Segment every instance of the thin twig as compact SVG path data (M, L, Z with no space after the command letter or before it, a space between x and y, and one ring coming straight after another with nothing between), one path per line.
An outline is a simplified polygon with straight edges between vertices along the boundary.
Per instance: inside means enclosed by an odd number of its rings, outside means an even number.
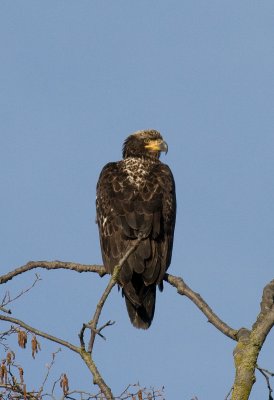
M229 398L233 390L233 385L230 390L224 400L229 400Z
M39 391L39 395L41 396L44 389L44 387L48 379L50 372L50 371L53 366L55 362L55 358L56 354L58 354L61 350L61 348L58 349L58 350L52 353L52 359L50 363L47 367L47 371L44 379L41 386Z
M269 400L273 400L272 394L273 390L270 384L270 380L269 378L274 376L274 374L265 369L261 368L257 365L256 367L259 372L263 375L266 381L268 390L269 392Z
M260 368L257 364L256 368L261 370L265 372L265 373L271 377L274 377L274 373L269 371L269 370L262 368Z
M8 295L8 296L6 295L3 300L0 309L1 309L12 302L16 300L26 293L30 291L36 284L41 279L38 274L35 274L35 279L31 286L21 291L19 294L12 298ZM11 314L11 311L9 310L7 310L8 313ZM7 301L6 299L7 297Z
M98 329L97 328L97 332L96 332L99 336L105 340L106 340L106 337L103 335L101 333L102 330L109 326L111 326L115 324L115 321L112 321L110 320L108 321Z
M80 344L82 350L85 350L84 334L86 327L87 329L87 324L83 323L82 327L78 336L79 336Z

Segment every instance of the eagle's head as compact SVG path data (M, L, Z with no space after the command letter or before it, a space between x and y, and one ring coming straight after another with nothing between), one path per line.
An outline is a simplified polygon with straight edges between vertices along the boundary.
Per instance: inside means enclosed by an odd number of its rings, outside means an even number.
M127 137L124 143L123 148L123 158L132 157L137 157L159 158L162 151L167 152L168 148L167 143L163 139L160 133L157 130L149 129L147 130L141 130L134 133Z

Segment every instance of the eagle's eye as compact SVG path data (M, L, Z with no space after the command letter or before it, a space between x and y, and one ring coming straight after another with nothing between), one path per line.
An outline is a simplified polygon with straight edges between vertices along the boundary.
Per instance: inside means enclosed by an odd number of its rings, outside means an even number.
M150 143L151 141L151 139L147 138L143 140L145 141L144 142L146 145Z

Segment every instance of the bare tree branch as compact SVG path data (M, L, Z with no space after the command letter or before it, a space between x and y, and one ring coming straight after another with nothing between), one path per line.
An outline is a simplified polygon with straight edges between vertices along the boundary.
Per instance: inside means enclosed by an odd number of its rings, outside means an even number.
M93 272L97 273L101 276L104 276L106 273L104 266L100 265L89 265L79 264L71 262L53 261L31 261L26 264L4 275L0 276L0 284L5 283L12 279L16 276L28 271L33 270L31 269L41 268L49 270L60 269L64 269L73 270L77 272Z
M12 313L10 309L6 309L5 307L1 306L0 307L0 311L5 312L3 313L11 314Z
M15 297L11 298L9 292L5 295L1 305L0 310L4 311L4 307L12 302L16 300L26 293L30 291L36 284L37 282L41 280L41 279L38 274L35 274L35 279L31 286L23 290L18 294ZM11 310L6 310L7 313L11 314Z
M169 274L166 274L164 279L173 286L176 287L179 294L187 296L206 316L211 323L224 334L234 340L237 340L237 330L232 329L217 316L199 294L192 291L182 279L182 278L173 276ZM0 276L0 284L5 283L18 275L35 268L43 268L48 270L65 269L71 270L82 273L83 272L94 272L103 277L106 273L105 267L101 265L85 265L76 263L57 261L30 261L25 265L14 270L4 275Z
M50 363L47 367L47 371L43 381L40 388L39 393L40 398L44 390L45 385L47 381L51 370L55 362L56 353L57 355L61 350L61 348L58 349L58 350L52 353L52 358Z
M273 390L270 384L270 377L273 377L274 375L274 374L265 369L261 368L257 365L257 367L256 367L258 370L264 377L266 381L267 386L269 393L269 399L267 400L273 400L273 398L272 394Z
M204 314L208 319L208 321L212 324L225 335L234 340L237 340L237 335L238 331L230 327L217 316L209 306L198 293L194 292L183 280L182 278L173 276L169 274L166 274L164 279L173 286L177 288L177 292L181 295L183 295L189 298Z
M70 349L71 350L77 353L79 353L80 349L76 346L66 341L54 336L37 329L33 327L18 319L9 316L1 315L0 313L0 320L6 321L19 326L30 332L34 333L36 335L44 338L59 344Z
M18 319L3 315L0 315L0 320L7 321L20 326L26 330L31 332L38 336L42 337L49 340L59 344L79 354L91 372L93 376L93 382L99 386L102 392L106 397L107 400L112 400L113 396L110 388L106 385L94 362L91 357L90 353L86 352L85 350L59 338L44 332L33 327Z
M231 394L233 390L233 387L232 387L226 396L224 400L229 400Z

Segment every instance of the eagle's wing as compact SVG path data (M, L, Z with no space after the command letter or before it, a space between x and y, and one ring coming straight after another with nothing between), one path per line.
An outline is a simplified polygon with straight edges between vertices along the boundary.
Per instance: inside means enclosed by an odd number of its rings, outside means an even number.
M173 245L174 231L176 219L176 197L175 184L172 172L168 166L164 164L160 164L159 170L157 173L157 178L158 184L161 188L163 192L162 205L161 222L162 220L161 230L162 240L160 241L161 245L161 250L160 252L162 261L161 264L161 269L158 281L157 283L161 283L163 279L165 273L170 264L171 260Z
M126 174L125 174L120 166L120 161L106 164L101 173L97 185L96 205L97 221L99 229L100 241L103 259L107 272L111 274L126 250L131 233L129 228L125 223L123 229L123 223L125 219L125 215L130 211L127 207L132 197L132 192L127 184Z

